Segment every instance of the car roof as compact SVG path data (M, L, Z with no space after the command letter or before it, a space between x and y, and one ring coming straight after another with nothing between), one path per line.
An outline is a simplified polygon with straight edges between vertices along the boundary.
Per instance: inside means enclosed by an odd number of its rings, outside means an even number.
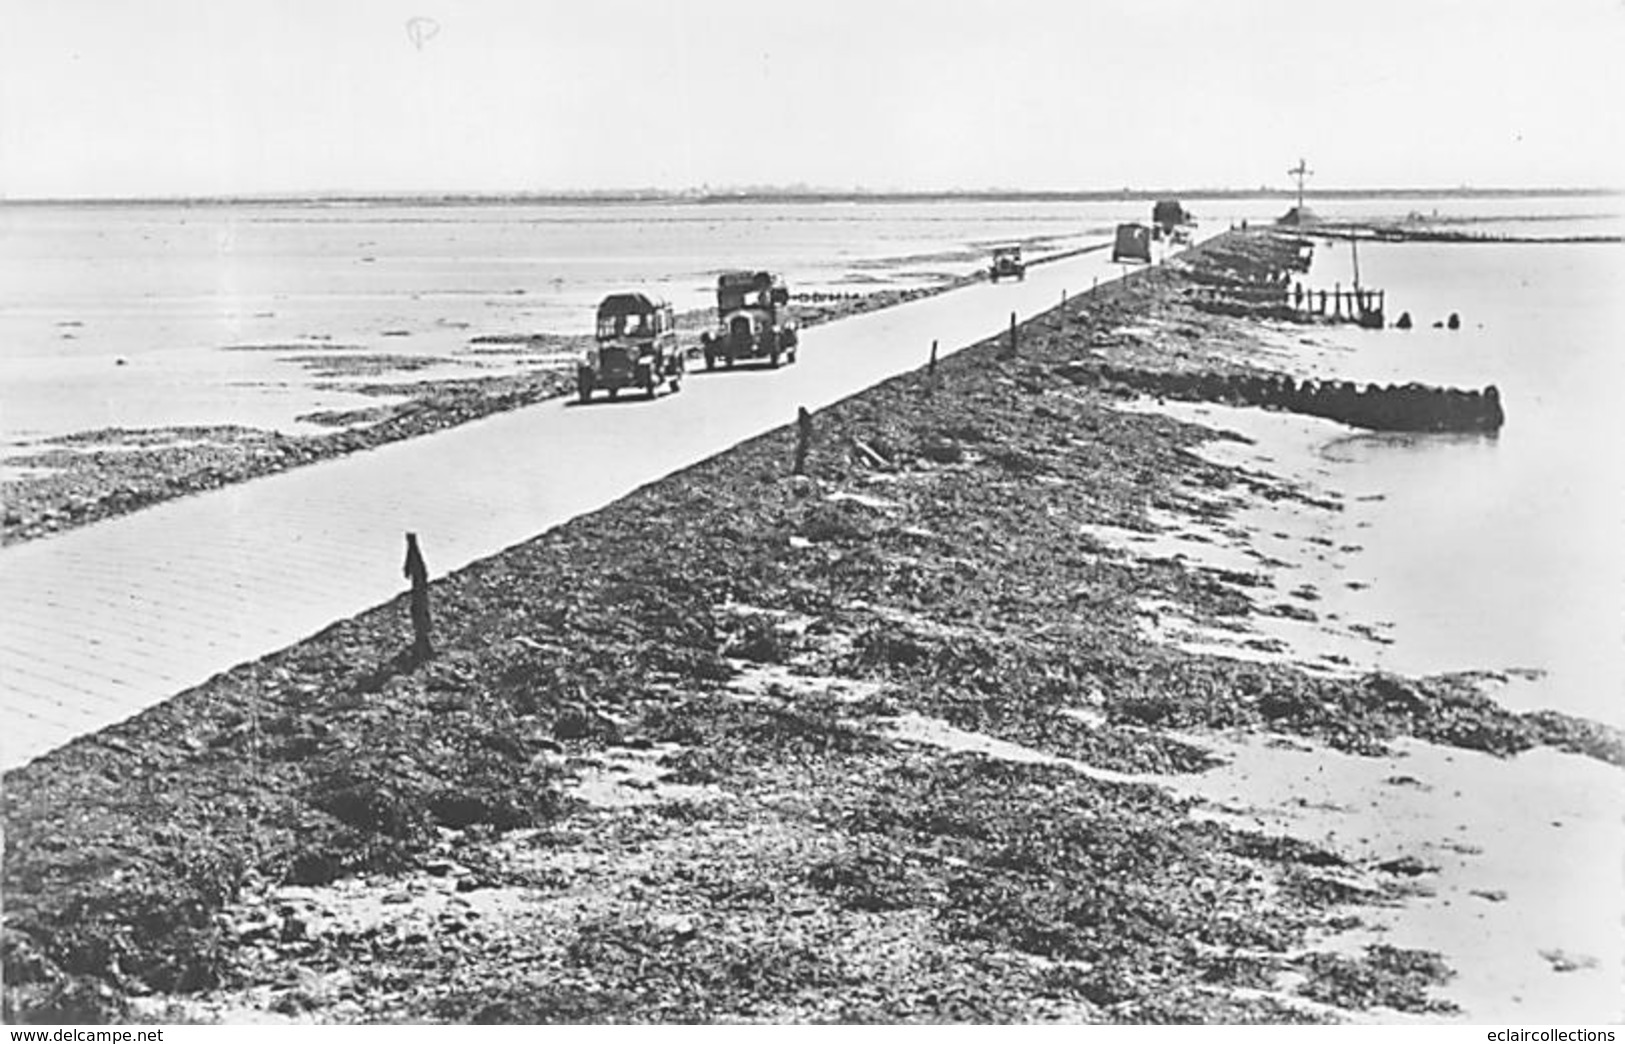
M668 307L664 299L639 292L625 292L610 295L603 299L598 309L598 316L610 316L648 313Z
M775 274L765 271L731 270L720 273L717 286L729 288L782 285L782 279Z

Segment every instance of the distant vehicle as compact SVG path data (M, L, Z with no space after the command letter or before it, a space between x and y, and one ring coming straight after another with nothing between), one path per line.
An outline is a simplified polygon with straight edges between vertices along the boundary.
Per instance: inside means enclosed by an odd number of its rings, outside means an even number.
M792 363L796 360L799 341L796 323L788 317L789 292L781 278L766 271L729 271L719 275L716 292L718 324L716 330L701 334L701 348L707 369L713 369L719 361L731 368L738 360L767 359L772 367L779 367L781 359Z
M1153 207L1152 224L1154 238L1161 239L1166 238L1181 242L1189 242L1189 227L1195 224L1194 218L1177 199L1164 199L1156 202ZM1180 232L1184 232L1184 239L1180 238Z
M989 279L996 284L1001 277L1013 277L1019 280L1025 280L1026 265L1023 261L1021 247L1013 245L995 248L989 272Z
M602 388L612 400L623 388L638 388L653 400L662 384L669 383L673 392L679 391L685 370L685 356L678 344L672 307L664 301L638 292L610 294L599 304L594 344L578 366L578 396L583 403L589 401L594 391Z
M1143 262L1148 264L1151 260L1151 229L1147 226L1135 223L1117 225L1112 255L1112 262Z

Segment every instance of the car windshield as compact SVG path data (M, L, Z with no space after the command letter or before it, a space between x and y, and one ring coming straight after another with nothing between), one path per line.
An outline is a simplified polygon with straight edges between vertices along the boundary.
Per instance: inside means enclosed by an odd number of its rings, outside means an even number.
M598 324L598 338L603 339L630 336L643 336L649 334L652 329L651 317L647 314L623 314L600 316Z
M765 308L770 307L771 298L769 289L726 288L718 291L718 303L720 308L727 311L743 308Z

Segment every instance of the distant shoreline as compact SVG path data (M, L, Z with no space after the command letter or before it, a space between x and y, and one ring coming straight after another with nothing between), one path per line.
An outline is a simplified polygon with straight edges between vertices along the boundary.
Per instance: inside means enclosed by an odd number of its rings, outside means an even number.
M1184 188L1180 189L1062 190L989 190L894 192L762 190L708 192L645 190L537 193L312 193L187 196L0 199L0 207L61 206L377 205L455 206L533 204L537 205L792 203L1057 202L1147 201L1170 197L1197 199L1296 199L1295 189ZM1625 196L1625 189L1597 187L1547 188L1342 188L1305 190L1303 198L1320 200L1386 198L1433 199L1457 198L1592 198Z

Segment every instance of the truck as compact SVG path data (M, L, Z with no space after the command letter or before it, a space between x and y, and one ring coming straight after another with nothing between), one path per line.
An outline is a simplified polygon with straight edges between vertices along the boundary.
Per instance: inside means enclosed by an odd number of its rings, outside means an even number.
M1025 279L1026 265L1022 259L1022 251L1019 245L996 247L989 270L990 282L997 283L1001 277L1013 277L1021 281Z
M782 360L795 363L799 342L797 326L788 315L789 292L780 276L764 271L726 271L718 277L716 290L717 308L717 327L701 335L701 351L708 371L719 362L730 368L739 360L766 359L771 367L777 368Z
M669 384L672 392L679 392L687 360L678 343L672 307L665 300L638 292L623 292L607 295L598 307L594 342L577 366L577 386L580 402L589 402L595 390L603 389L612 400L625 388L640 389L652 400L662 385Z

